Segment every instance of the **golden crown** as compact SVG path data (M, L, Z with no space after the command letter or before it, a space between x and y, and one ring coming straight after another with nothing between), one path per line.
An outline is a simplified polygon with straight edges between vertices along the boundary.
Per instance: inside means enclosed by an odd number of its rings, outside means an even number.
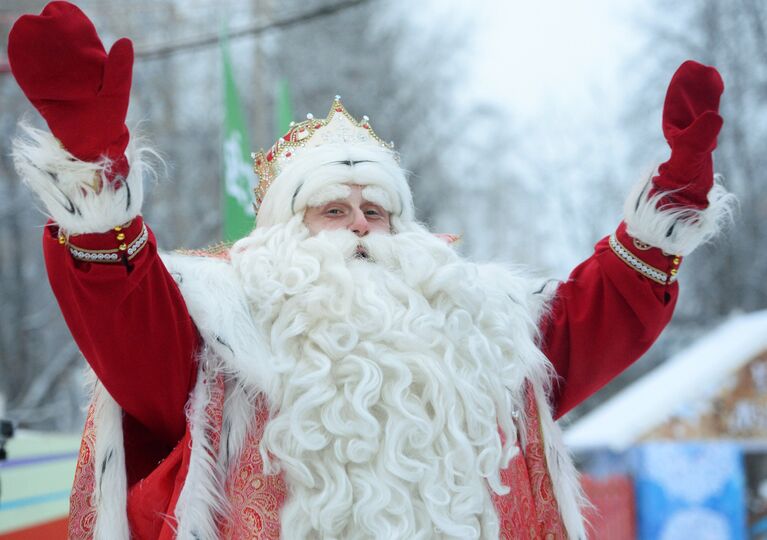
M393 143L387 143L375 134L366 115L359 121L352 117L342 104L339 95L335 97L327 117L323 119L315 119L312 114L307 114L307 119L299 123L291 122L289 131L275 142L268 152L264 153L263 149L253 155L255 172L258 177L258 183L255 189L255 199L254 208L257 215L263 200L272 182L291 161L305 149L333 143L358 144L378 144L388 149L393 149Z

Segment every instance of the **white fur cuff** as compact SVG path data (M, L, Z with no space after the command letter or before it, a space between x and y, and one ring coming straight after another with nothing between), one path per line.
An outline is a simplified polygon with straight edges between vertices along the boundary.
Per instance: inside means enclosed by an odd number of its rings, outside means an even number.
M138 149L133 141L125 152L130 166L130 173L117 190L105 179L111 163L106 159L95 163L80 161L63 148L53 135L45 131L20 124L21 134L13 140L13 157L16 170L23 180L41 199L49 216L68 234L100 233L129 221L140 213L143 199L143 175L151 169L143 157L152 150Z
M715 183L708 195L709 207L703 210L691 208L657 209L659 201L670 194L661 191L648 198L652 183L647 180L636 185L624 204L624 217L627 227L627 233L634 238L671 254L686 256L699 246L717 235L724 225L732 219L732 212L736 199L719 183ZM717 174L714 179L720 180Z

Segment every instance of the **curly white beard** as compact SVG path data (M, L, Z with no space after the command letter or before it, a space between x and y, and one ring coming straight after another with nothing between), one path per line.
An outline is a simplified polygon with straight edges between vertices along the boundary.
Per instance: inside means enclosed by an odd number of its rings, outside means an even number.
M324 232L311 238L298 216L285 225L258 230L233 246L232 262L247 292L253 315L269 337L277 383L269 391L273 414L262 439L262 451L268 472L283 471L290 493L281 516L284 538L498 538L498 520L487 488L505 494L499 474L517 450L517 433L512 417L523 410L521 387L526 377L543 385L548 365L535 345L535 308L530 305L526 281L499 267L481 266L462 260L448 245L420 228L393 236L375 234L361 239L346 231Z

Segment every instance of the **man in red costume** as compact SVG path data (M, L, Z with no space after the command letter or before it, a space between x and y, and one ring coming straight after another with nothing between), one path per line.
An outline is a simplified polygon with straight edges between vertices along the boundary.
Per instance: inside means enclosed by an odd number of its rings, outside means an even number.
M410 188L391 148L376 136L367 120L355 121L336 97L327 118L298 123L267 152L256 157L258 226L221 256L161 255L141 213L147 149L135 147L125 123L133 63L132 43L123 37L107 53L88 18L67 2L52 2L37 16L20 17L11 31L8 48L12 71L21 88L46 121L52 133L25 127L13 147L19 174L44 203L50 216L43 239L48 276L68 325L96 377L71 499L71 538L532 538L584 537L577 476L554 421L620 373L649 347L670 319L677 297L676 273L682 257L715 234L732 198L713 181L712 155L722 120L717 111L724 84L715 69L686 61L670 80L662 123L672 153L653 178L640 183L626 201L624 220L562 284L535 281L499 265L470 263L415 221Z

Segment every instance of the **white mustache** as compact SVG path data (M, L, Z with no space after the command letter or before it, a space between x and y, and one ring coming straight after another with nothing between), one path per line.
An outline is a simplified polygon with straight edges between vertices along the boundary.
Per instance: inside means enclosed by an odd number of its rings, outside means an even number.
M325 238L335 245L340 249L341 253L347 261L360 260L373 263L381 261L381 255L386 252L385 245L392 241L392 236L383 234L374 234L363 237L359 237L350 231L342 230L324 231L319 234L318 238Z
M359 259L363 259L372 262L376 262L370 255L366 247L362 244L358 244L354 254L355 258Z

